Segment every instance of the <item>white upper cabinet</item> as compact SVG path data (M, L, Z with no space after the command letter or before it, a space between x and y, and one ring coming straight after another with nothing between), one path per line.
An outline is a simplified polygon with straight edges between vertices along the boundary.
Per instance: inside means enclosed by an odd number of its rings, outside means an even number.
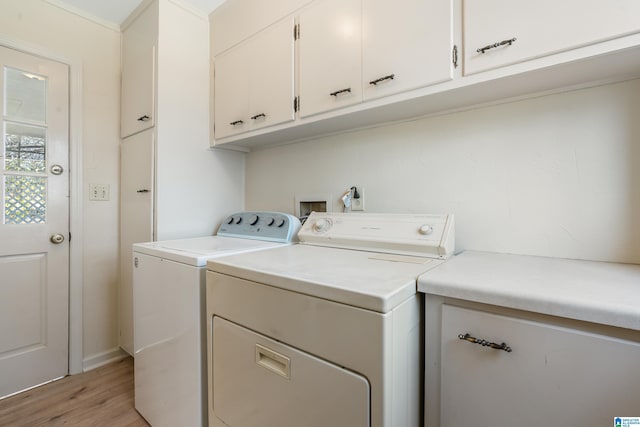
M260 32L245 42L215 57L214 98L214 109L215 135L216 139L289 121L294 120L294 57L293 18L288 18Z
M488 0L463 0L463 24L465 60L464 71L466 75L499 67L599 42L640 31L640 1L634 0L591 1L573 0L556 1L552 0L529 1Z
M157 30L158 9L157 4L153 3L142 13L122 32L122 64L121 137L124 138L140 131L153 127L155 123L155 89Z
M300 13L299 68L300 117L305 117L359 103L362 101L362 63L361 50L362 32L361 28L362 14L361 0L318 0Z
M249 43L245 43L216 56L214 64L215 73L214 78L214 134L217 139L243 132L249 128L247 119L249 107L249 68L251 60Z
M445 81L452 79L453 19L453 8L452 1L434 0L363 0L363 93L364 101Z

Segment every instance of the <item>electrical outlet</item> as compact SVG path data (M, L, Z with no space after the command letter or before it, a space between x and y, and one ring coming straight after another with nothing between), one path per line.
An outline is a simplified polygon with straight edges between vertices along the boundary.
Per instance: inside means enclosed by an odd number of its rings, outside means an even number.
M90 192L89 199L95 201L108 201L110 198L110 188L109 184L90 184Z
M351 203L351 210L354 211L364 211L365 209L365 205L364 194L365 192L363 188L358 187L358 192L360 196L358 199L354 198L352 198Z

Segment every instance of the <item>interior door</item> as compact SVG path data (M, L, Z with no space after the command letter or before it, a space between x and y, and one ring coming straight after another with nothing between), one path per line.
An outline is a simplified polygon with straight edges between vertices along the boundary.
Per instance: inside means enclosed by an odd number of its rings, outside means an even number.
M68 128L69 114L68 66L0 46L0 103L2 122L2 148L0 152L0 184L1 188L0 241L0 398L66 375L68 371L69 230Z

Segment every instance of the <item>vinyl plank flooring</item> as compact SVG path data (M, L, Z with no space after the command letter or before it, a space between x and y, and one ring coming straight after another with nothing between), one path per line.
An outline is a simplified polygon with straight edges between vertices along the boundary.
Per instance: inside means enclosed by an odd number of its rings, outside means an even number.
M137 427L148 427L147 423L134 409L133 359L129 357L121 361L104 366L85 373L66 377L62 379L24 392L0 401L0 426L15 427L56 426Z

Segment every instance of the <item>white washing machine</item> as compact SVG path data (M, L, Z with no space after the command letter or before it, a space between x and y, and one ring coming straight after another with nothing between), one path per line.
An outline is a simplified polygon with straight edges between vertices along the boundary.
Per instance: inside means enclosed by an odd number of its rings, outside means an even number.
M216 236L135 244L133 249L134 356L135 408L153 426L189 427L207 425L207 394L205 318L205 267L208 259L238 253L252 252L290 244L301 226L299 220L291 215L269 212L241 212L227 217L219 228Z
M422 393L422 300L416 289L418 276L442 263L454 251L454 220L452 215L432 215L312 213L298 234L301 244L209 260L206 266L209 390L209 425L237 427L418 427L421 419Z

